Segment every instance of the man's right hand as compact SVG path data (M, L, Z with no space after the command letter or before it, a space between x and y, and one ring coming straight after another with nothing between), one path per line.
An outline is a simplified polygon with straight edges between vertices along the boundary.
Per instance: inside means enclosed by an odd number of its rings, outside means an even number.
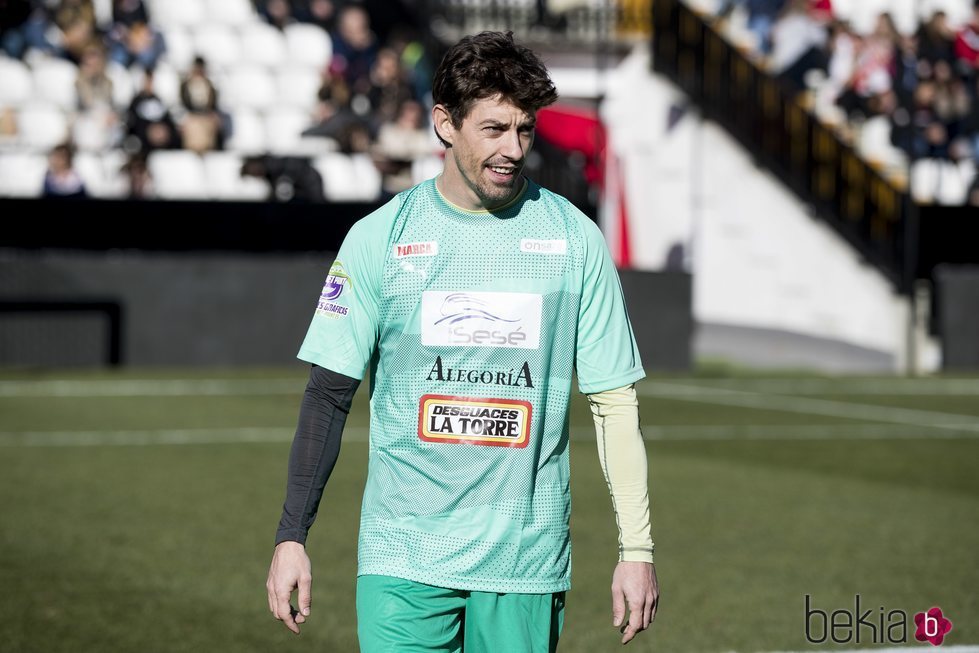
M311 599L311 563L303 545L294 541L283 541L276 546L271 564L267 581L268 602L270 610L277 620L283 621L286 627L298 635L300 631L299 624L303 624L310 613ZM291 593L298 588L299 610L294 609L290 603Z

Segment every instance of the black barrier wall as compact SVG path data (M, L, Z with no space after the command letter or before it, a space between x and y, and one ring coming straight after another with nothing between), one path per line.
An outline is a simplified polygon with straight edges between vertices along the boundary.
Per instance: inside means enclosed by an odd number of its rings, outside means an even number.
M979 265L940 265L935 270L935 286L939 301L939 311L938 322L943 345L943 370L979 372Z

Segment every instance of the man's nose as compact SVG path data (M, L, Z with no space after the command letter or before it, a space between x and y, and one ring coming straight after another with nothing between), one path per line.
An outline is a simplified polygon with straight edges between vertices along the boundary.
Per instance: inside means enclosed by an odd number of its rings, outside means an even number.
M503 137L503 141L500 152L503 156L511 160L521 160L524 155L524 148L518 130L509 130Z

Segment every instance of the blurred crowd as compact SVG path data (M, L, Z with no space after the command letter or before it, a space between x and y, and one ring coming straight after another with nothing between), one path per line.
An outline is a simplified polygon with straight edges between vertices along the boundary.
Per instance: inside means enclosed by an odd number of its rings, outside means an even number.
M899 32L891 13L880 13L870 33L861 33L834 12L832 0L722 0L717 12L719 19L727 20L737 8L742 12L753 52L759 62L794 90L812 93L815 112L825 120L842 124L857 133L872 122L885 125L886 144L902 155L904 167L923 161L950 170L968 169L972 178L965 194L968 202L979 205L979 175L975 175L975 163L979 158L979 0L975 0L970 20L953 29L945 12L937 9L911 32Z
M69 62L74 67L73 90L75 101L70 115L67 141L50 150L45 195L86 196L85 184L72 171L72 158L77 149L92 151L120 150L126 154L122 171L129 180L128 195L135 199L155 196L146 160L155 150L187 150L198 153L224 150L237 130L233 108L222 99L222 75L214 75L204 54L197 52L188 66L180 66L169 60L166 31L155 23L153 10L169 0L33 0L17 3L0 0L0 57L23 61L33 68L39 60L55 59ZM439 151L427 123L432 68L410 19L391 20L390 3L343 0L250 0L253 15L280 31L298 23L317 27L328 42L331 54L319 70L318 89L301 136L315 138L329 151L370 156L381 176L383 194L390 195L411 185L411 163ZM319 174L308 157L271 154L267 152L242 152L241 175L266 179L272 199L323 201L323 188L307 182ZM155 75L162 63L179 72L178 102L167 102L157 89ZM0 102L0 136L17 137L17 115ZM132 84L132 92L120 94L119 84ZM292 182L291 192L282 192L282 184ZM372 26L382 25L381 36Z

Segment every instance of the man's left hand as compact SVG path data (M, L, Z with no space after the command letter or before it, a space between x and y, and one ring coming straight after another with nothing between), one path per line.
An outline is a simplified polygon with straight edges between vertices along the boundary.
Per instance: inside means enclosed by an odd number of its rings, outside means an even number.
M654 620L659 601L658 584L654 564L645 562L630 562L624 561L618 563L613 573L612 598L613 625L619 628L623 635L622 643L626 644L634 638L636 634L648 628ZM625 618L628 606L628 619Z

